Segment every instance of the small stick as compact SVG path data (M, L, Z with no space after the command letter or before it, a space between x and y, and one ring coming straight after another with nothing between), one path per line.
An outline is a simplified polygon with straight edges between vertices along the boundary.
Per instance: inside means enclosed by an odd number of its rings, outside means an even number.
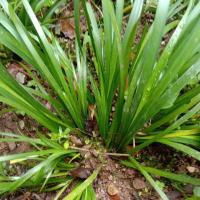
M119 157L128 157L131 155L129 154L115 153L109 153L95 152L96 153L100 155L116 156ZM93 151L88 149L75 147L74 146L70 146L70 149L81 151L84 151L93 153Z

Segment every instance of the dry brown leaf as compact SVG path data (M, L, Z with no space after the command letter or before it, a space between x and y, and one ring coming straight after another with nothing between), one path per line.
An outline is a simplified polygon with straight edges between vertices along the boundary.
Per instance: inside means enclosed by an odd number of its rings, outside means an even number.
M87 179L91 174L91 168L87 168L79 167L75 169L71 171L70 170L70 175L76 178L85 179Z
M66 37L70 39L74 39L75 37L75 30L74 23L68 19L61 19L63 20L59 20L60 27L61 31L64 35Z
M77 137L73 135L70 135L70 140L72 143L73 144L76 146L83 146L83 144L81 140L82 139L80 139Z

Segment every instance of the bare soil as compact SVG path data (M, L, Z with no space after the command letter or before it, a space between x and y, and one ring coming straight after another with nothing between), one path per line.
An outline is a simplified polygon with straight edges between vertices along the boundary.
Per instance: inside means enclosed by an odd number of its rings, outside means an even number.
M94 183L95 192L98 200L149 200L159 199L157 194L141 175L138 171L122 166L116 157L104 156L101 158L93 153L87 152L80 152L84 159L83 159L82 163L79 163L82 167L87 168L92 170L96 168L100 162L103 162L103 166L97 179ZM137 155L142 163L148 166L153 166L162 169L162 168L169 169L177 173L187 173L196 177L200 177L199 168L200 170L200 163L192 158L174 151L161 145L155 145L149 148ZM3 114L0 118L0 131L4 132L25 133L30 137L34 137L34 131L38 128L38 124L34 121L25 116L11 112ZM165 183L165 191L171 200L180 200L184 199L184 195L188 195L192 194L193 187L190 185L180 186L180 184L164 180L159 177L155 177L161 182ZM21 190L22 191L0 198L2 200L11 200L15 199L20 200L53 200L56 193L40 193ZM0 155L23 152L29 151L32 148L26 143L0 143ZM117 191L117 195L113 196L109 195L109 187ZM27 169L17 167L16 170L18 174L22 173ZM86 148L90 149L93 147L85 145L80 148L86 149ZM195 172L190 172L191 167L195 168ZM6 106L1 104L1 110L6 108Z

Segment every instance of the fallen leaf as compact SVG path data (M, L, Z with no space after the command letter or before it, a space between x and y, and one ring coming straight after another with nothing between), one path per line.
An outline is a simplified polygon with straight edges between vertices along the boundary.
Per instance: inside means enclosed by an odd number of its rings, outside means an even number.
M70 171L70 175L76 178L85 179L86 179L90 176L92 172L91 173L91 168L90 168L79 167L75 169Z
M65 35L64 36L70 39L74 39L75 37L75 30L73 22L68 19L63 19L65 20L59 20L60 28L61 32Z
M75 136L73 135L70 136L70 140L74 145L78 146L82 146L83 144L81 140Z

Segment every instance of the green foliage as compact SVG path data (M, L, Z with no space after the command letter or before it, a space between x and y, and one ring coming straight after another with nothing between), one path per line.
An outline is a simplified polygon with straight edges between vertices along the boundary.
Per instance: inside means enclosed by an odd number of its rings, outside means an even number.
M169 9L170 1L158 1L157 9L154 21L147 31L143 33L141 38L134 47L132 47L137 35L137 26L139 22L142 11L143 1L135 1L126 27L122 29L122 22L124 1L117 1L115 8L111 2L102 0L103 18L103 24L99 25L92 8L88 2L83 1L83 4L88 24L89 34L91 41L94 56L93 61L98 79L97 82L92 75L89 76L93 92L96 100L97 112L96 117L98 122L100 133L106 142L107 146L122 149L129 143L141 128L143 128L145 123L152 121L150 128L151 132L155 132L155 124L160 125L156 127L164 133L170 130L178 129L181 125L199 111L199 86L181 96L182 89L199 73L199 46L197 42L200 38L198 33L200 29L198 21L200 5L190 1L187 10L173 33L164 49L160 50L160 44L168 26ZM116 110L110 124L110 115L114 101L117 101L116 105ZM172 119L180 119L171 124ZM165 129L165 124L170 127ZM159 118L158 121L153 119Z
M143 0L135 0L128 17L127 22L124 27L124 0L118 0L114 3L109 0L102 0L102 18L97 17L90 2L85 0L74 0L74 11L76 38L75 49L76 55L74 60L65 54L58 42L44 25L48 21L52 14L63 1L57 1L40 23L35 14L44 6L46 1L32 1L24 0L20 1L22 15L9 3L5 0L0 0L0 42L23 59L27 64L20 63L26 70L38 89L34 90L31 86L21 85L9 74L4 66L0 63L0 101L5 103L18 110L26 113L54 133L65 133L77 129L85 133L86 120L90 117L87 110L90 104L96 104L95 114L100 134L108 148L114 148L120 152L135 139L137 146L129 153L134 153L153 143L158 142L176 149L192 156L200 161L199 147L200 131L199 127L200 95L200 87L198 81L191 85L200 73L200 24L199 20L200 12L200 2L193 0L182 4L180 0L170 5L170 0L161 0L157 1L155 16L151 25L145 24L142 31L140 21L145 5ZM57 145L48 140L48 145L53 149L11 156L0 157L1 162L16 159L28 159L32 156L47 158L20 178L12 183L5 183L0 190L4 193L21 187L36 174L43 173L43 169L50 164L53 167L45 169L46 177L50 176L62 157L66 155L67 150L60 149ZM163 199L168 199L159 186L149 174L158 174L163 177L198 185L199 181L180 175L173 176L172 173L142 166L133 158L128 164L138 169L155 188ZM92 199L95 195L90 185L97 175L95 171L88 180L77 186L75 191L80 189L82 192L79 197L72 191L71 197L76 198ZM89 32L83 35L80 30L80 6L84 12ZM180 20L171 21L171 17L187 8ZM57 197L62 193L69 183L68 178ZM51 111L44 105L43 101L47 101L52 107ZM167 35L168 39L165 45L161 45L163 40ZM45 145L36 139L34 145ZM22 137L25 141L29 142L28 138ZM48 82L48 88L44 83ZM64 146L68 148L67 142ZM32 73L33 69L37 73Z
M90 174L90 177L80 184L71 192L65 197L64 198L63 200L71 200L75 199L88 200L95 200L96 198L95 192L94 191L91 185L92 183L96 178L98 174L99 170L98 168L96 171L95 170L91 176Z
M59 199L68 186L71 184L74 178L69 175L70 170L74 168L75 166L72 161L76 159L80 156L76 151L64 148L62 142L55 141L42 135L39 135L38 139L30 138L23 135L19 135L8 133L0 133L1 139L0 137L0 142L26 142L32 145L34 148L28 152L9 155L0 156L0 164L5 163L7 165L0 165L2 168L0 171L0 195L12 192L19 189L28 188L29 190L40 191L55 191L59 190L55 198L55 199ZM69 200L77 199L94 200L95 198L95 194L91 185L94 180L98 174L99 170L100 169L96 169L90 177L84 181L79 181L78 185L74 189L71 193L67 195L64 199ZM29 169L24 174L16 176L10 176L6 169L16 164L20 165L21 164L30 166Z
M123 163L125 166L137 169L142 173L147 180L155 189L163 200L168 200L168 198L164 193L162 190L164 188L161 188L157 181L154 181L150 174L166 178L172 180L178 181L182 183L187 183L198 186L200 185L200 179L191 177L187 175L183 174L177 174L163 170L159 170L154 168L144 166L137 162L134 158L130 157L129 160L130 161L122 161L122 165ZM196 195L197 197L197 193L193 193ZM198 189L196 190L198 193ZM198 188L199 188L200 187L195 187Z
M76 53L76 65L66 56L56 40L47 30L41 27L28 2L24 0L23 5L34 27L37 34L28 32L12 8L2 1L3 12L1 12L0 42L20 56L36 70L43 79L47 80L52 89L52 93L46 90L34 76L40 90L36 92L24 86L20 86L5 70L3 66L0 67L2 78L0 83L1 101L27 113L49 129L55 132L60 129L71 128L78 128L84 131L84 125L87 118L88 92L88 83L90 82L93 95L95 99L97 121L101 135L108 146L123 149L143 126L147 121L152 120L151 127L147 128L145 132L154 132L158 129L165 132L177 129L186 121L199 111L199 86L181 95L181 90L199 74L199 47L197 42L199 38L199 32L198 13L200 6L191 1L188 8L165 48L160 53L160 44L166 30L169 13L169 1L158 2L157 10L154 22L132 49L133 42L136 38L137 28L143 8L143 1L136 1L124 31L122 24L124 1L116 1L116 11L111 1L102 1L103 17L103 24L99 26L90 3L83 1L83 6L88 25L88 30L93 58L87 62L94 64L88 69L86 59L86 46L88 42L87 36L82 47L81 42L81 34L79 28L79 13L80 1L74 1L75 9L75 18L77 38ZM39 102L36 96L49 101L56 112L52 113ZM109 121L114 101L116 110L112 117L112 122ZM180 118L172 124L172 119ZM164 128L167 123L168 129Z
M72 128L77 127L83 129L84 127L84 121L87 112L86 85L86 81L85 72L86 74L85 58L81 55L77 57L78 68L75 68L71 60L66 56L56 40L52 37L52 43L50 43L44 31L40 25L29 4L28 1L23 1L24 6L38 35L34 35L28 32L12 8L4 1L0 2L3 7L5 12L0 12L0 33L1 37L0 42L9 48L24 59L30 65L34 67L43 79L48 81L53 90L52 93L48 93L38 80L37 77L34 77L40 90L36 93L32 94L33 91L25 87L18 84L6 71L2 65L0 65L0 70L3 78L0 81L0 85L1 101L6 103L16 108L25 112L34 118L39 122L51 130L57 132L61 129L68 127ZM43 105L39 102L36 96L44 99L50 102L56 112L51 112Z
M6 163L11 166L16 164L27 163L29 166L31 160L31 168L21 176L10 176L6 173L1 175L0 180L0 193L1 195L5 193L12 192L20 188L30 188L38 189L44 192L48 185L48 189L49 189L57 184L57 189L62 187L63 183L69 183L72 181L72 177L68 176L69 169L73 169L74 165L70 160L74 158L78 154L73 150L65 150L62 146L55 142L43 136L41 138L35 139L24 136L7 133L1 133L0 135L7 138L1 138L0 142L27 142L37 149L35 150L31 150L28 152L9 155L0 156L0 163ZM65 159L68 162L64 162ZM6 166L4 170L6 172Z
M57 11L60 6L65 4L68 1L66 0L30 0L29 3L33 10L35 14L39 17L42 24L45 25L49 24L52 21L54 21L52 17L53 17L53 14ZM12 0L8 2L12 5L12 6L15 11L26 27L31 26L31 22L27 16L21 0Z
M193 192L196 197L200 197L200 187L195 187L193 191Z

